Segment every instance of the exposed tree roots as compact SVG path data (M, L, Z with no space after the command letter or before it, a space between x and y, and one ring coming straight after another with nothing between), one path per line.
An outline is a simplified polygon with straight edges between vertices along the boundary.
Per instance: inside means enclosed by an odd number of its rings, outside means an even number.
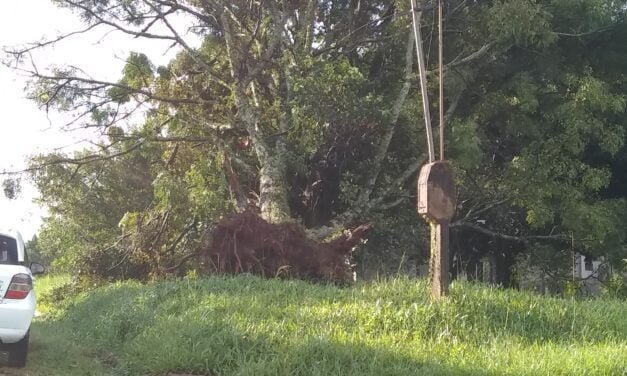
M352 250L364 237L370 225L363 225L329 242L321 243L308 238L303 228L296 224L272 224L265 221L252 211L246 211L242 213L233 214L225 218L214 227L206 243L199 251L200 258L211 272L232 274L249 273L269 277L292 277L320 281L329 281L345 283L353 281Z

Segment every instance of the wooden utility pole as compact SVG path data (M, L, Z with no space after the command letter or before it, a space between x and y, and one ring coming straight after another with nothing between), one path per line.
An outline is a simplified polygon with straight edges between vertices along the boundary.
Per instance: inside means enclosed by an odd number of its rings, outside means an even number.
M421 14L416 7L415 0L411 0L414 33L418 57L418 66L420 78L429 155L429 163L422 168L418 180L418 197L417 210L431 226L430 259L430 278L432 290L432 299L437 300L448 294L449 280L449 224L456 211L456 193L453 170L449 163L444 160L444 96L443 73L443 36L442 19L443 7L442 0L438 0L439 60L439 115L440 161L434 161L434 151L427 90L426 71L422 47L422 40L420 32L420 20Z
M432 297L436 300L448 294L449 278L449 224L456 211L456 192L453 171L451 165L445 161L438 161L422 166L418 180L418 201L417 210L430 225L431 232L429 273L432 291Z

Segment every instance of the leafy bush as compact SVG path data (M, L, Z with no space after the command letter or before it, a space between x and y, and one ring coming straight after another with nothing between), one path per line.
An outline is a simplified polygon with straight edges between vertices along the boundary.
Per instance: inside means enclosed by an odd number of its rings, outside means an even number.
M606 296L618 298L627 299L627 258L622 261L622 268L618 268L607 283L604 285L603 292Z

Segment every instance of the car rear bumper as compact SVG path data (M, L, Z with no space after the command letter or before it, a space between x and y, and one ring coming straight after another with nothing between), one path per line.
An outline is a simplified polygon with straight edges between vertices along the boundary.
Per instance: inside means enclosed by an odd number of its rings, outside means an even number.
M31 292L28 297L22 300L12 300L4 299L0 304L0 342L4 344L17 342L25 336L31 324L35 309L35 298L33 293Z
M2 344L10 344L15 343L21 340L25 337L28 332L28 329L24 330L18 329L0 329L0 337L2 340Z

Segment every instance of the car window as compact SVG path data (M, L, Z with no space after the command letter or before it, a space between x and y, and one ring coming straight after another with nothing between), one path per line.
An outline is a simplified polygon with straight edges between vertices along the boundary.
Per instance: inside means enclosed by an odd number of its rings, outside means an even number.
M0 264L10 264L14 265L18 264L17 243L15 239L10 237L2 236L0 234Z

